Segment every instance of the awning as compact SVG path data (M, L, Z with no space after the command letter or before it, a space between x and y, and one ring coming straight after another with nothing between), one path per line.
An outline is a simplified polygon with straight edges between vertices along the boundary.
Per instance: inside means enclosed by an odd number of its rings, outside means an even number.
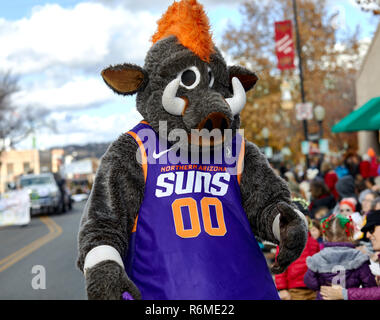
M371 99L362 106L352 112L332 127L332 132L336 133L341 132L347 132L367 130L370 131L376 130L380 130L380 97L376 97Z

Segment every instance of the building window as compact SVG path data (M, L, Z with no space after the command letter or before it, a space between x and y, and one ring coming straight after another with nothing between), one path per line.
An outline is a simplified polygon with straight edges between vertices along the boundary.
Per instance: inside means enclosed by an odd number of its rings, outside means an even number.
M30 170L30 163L28 162L24 162L23 165L23 171L26 175Z
M7 175L13 175L14 171L14 167L13 163L8 163L7 166Z

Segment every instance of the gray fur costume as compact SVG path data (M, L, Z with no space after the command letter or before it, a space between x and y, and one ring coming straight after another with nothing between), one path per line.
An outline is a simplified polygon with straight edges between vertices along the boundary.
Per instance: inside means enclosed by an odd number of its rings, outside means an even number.
M205 123L205 119L213 120L212 115L223 115L229 129L238 129L240 125L240 114L234 115L225 99L233 97L232 78L237 76L245 91L252 89L257 80L256 75L243 67L237 66L228 67L216 46L208 64L183 45L172 35L156 42L147 53L144 68L131 64L124 64L110 67L102 71L103 78L108 86L118 94L127 95L137 93L136 103L138 111L158 134L159 121L166 121L168 132L180 128L191 134L189 130L199 128L199 123ZM102 158L90 196L85 207L78 236L79 250L77 265L83 272L87 254L94 248L101 246L111 246L122 256L126 250L130 234L144 196L144 178L142 168L136 157L139 146L130 135L123 134L111 144ZM275 174L265 157L252 142L245 142L244 168L240 184L242 204L255 235L260 238L280 245L280 252L271 272L280 273L301 254L306 243L307 235L307 227L303 218L291 204L290 193L285 181ZM113 260L105 259L92 266L85 273L87 294L89 299L121 299L123 292L128 291L134 299L140 299L141 295L138 288L128 277L122 266ZM196 66L201 76L198 85L194 88L178 87L176 97L187 97L187 106L182 115L174 115L166 111L162 104L164 90L178 74L191 66ZM210 68L214 79L210 88Z

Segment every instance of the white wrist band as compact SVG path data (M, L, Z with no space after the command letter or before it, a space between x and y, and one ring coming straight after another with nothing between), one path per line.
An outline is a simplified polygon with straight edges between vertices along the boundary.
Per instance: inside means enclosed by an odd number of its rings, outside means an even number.
M107 245L100 245L90 250L87 254L85 258L84 266L83 270L85 276L87 270L99 263L106 260L111 260L116 262L123 268L124 268L124 264L121 257L119 253L114 247Z

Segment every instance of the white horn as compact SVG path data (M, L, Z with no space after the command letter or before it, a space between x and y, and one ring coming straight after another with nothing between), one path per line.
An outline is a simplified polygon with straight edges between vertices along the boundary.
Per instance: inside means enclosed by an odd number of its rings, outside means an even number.
M182 98L176 97L176 94L179 86L180 80L181 79L177 78L173 80L172 80L166 87L163 93L162 100L162 104L165 110L169 113L173 115L177 115L177 116L181 115L185 107L186 103Z
M227 98L226 101L229 105L231 109L233 115L239 114L241 110L242 110L246 103L246 94L244 88L241 83L237 77L233 77L232 80L233 95L231 98Z

